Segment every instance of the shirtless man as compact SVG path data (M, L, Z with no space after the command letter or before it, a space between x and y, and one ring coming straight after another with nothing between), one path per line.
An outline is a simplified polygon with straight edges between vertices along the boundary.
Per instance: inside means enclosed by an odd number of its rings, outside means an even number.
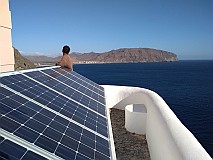
M73 69L73 65L71 57L69 56L70 48L69 46L65 45L62 50L63 55L60 61L56 62L56 65L59 66L67 68L72 70Z

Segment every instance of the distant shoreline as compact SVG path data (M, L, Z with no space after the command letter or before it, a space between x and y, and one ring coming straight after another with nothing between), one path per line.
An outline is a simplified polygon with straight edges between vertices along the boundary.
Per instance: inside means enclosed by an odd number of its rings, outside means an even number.
M82 65L87 64L122 64L137 63L164 63L179 62L177 61L163 61L159 62L104 62L90 63L73 63L73 65L77 65L84 64ZM42 67L49 66L55 66L55 63L50 63L47 62L43 63L35 63L33 64L37 66L36 67L42 66L40 67L44 66Z
M213 60L180 60L176 61L170 61L154 62L122 62L118 63L120 62L114 63L116 62L106 63L75 63L72 65L88 65L101 64L99 65L104 64L135 64L142 63L140 64L145 63L167 63L182 62L187 62L192 61L190 62L201 61L212 61L213 63ZM35 66L36 64L36 68L40 68L45 67L55 66L55 63L40 63L40 65L37 64L39 63L34 63Z

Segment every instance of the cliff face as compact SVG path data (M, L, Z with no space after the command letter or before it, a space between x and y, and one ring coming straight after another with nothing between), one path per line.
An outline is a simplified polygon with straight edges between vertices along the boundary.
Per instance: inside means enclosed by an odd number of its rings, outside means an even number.
M15 70L28 69L37 67L31 62L31 61L21 55L19 51L15 48L14 47L14 52L15 64L14 66Z
M138 62L160 62L177 61L178 59L176 54L169 52L160 50L145 48L126 48L122 49L114 50L108 52L100 53L93 53L95 52L87 53L72 53L71 56L75 64L76 63L119 63ZM60 56L55 58L48 57L44 56L27 56L28 59L35 63L54 63L61 58Z

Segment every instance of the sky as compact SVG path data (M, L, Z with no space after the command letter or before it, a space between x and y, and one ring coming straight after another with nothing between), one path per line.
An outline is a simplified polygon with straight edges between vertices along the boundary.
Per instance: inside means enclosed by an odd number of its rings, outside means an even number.
M178 58L182 60L198 60L209 59L213 60L213 0L10 0L10 8L12 15L12 36L13 46L19 50L23 55L32 55L37 54L51 56L60 55L63 46L68 44L71 48L72 52L96 52L100 53L121 48L153 48L168 51L177 54Z

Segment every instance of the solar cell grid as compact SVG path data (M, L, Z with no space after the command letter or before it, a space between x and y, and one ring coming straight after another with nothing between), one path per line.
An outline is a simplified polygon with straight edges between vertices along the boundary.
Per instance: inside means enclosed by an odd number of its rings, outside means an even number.
M4 115L1 118L1 125L2 129L12 133L17 136L22 138L29 142L34 144L42 148L59 156L72 155L76 157L76 151L78 151L77 155L82 154L80 157L84 155L88 158L88 156L93 159L96 154L102 154L105 158L110 159L110 155L106 152L104 154L102 148L109 149L109 145L105 146L98 143L103 143L100 141L94 141L94 137L103 141L107 141L100 137L82 128L43 108L38 106L36 110L30 108L27 104L32 102L27 101L26 103L22 104L17 101L16 102L16 105L11 105L10 101L15 101L10 97L13 97L14 93L6 91L4 87L5 93L5 97L1 99L1 103L8 109L0 109L4 111ZM89 142L93 140L93 148ZM92 158L92 154L88 154L88 150L89 151L94 154ZM25 98L19 97L19 99L23 99ZM25 100L19 100L23 102ZM81 139L84 140L86 141L81 141Z
M105 109L104 91L102 87L75 72L59 68L53 69L41 69L40 71L26 72L21 72L19 74L1 77L0 108L1 133L6 136L8 141L7 133L13 137L18 137L32 144L32 148L36 146L45 150L51 154L66 159L111 159L108 134L108 127ZM25 155L25 159L34 159L39 158L40 155L27 150ZM0 148L5 141L0 138Z
M83 125L86 123L86 126L95 131L99 132L100 133L99 125L97 128L97 115L92 117L90 117L91 114L87 115L92 119L94 119L95 123L91 124L90 125L91 121L89 122L85 122L86 118L86 115L81 112L84 111L89 113L92 112L79 105L70 100L69 100L62 96L57 94L53 91L49 90L43 86L23 76L19 75L20 78L19 81L14 78L10 79L11 83L6 83L8 87L10 87L14 89L17 85L19 87L18 91L26 96L31 98L36 101L58 112L62 113L68 117L69 118L73 119L79 123ZM31 86L29 85L22 86L22 83L25 83L28 82L28 84L31 84ZM105 122L102 124L106 126L106 123ZM36 73L36 76L38 76L38 73Z
M99 94L98 93L98 89L93 86L91 86L87 83L78 79L78 80L74 82L78 85L79 85L78 90L85 93L87 95L88 95L97 100L101 98L98 97L104 98ZM61 75L63 76L62 78L64 83L68 85L69 85L72 80L72 78L73 77L75 77L71 75L72 76L72 77L67 77L65 75ZM99 101L102 103L104 103L104 101ZM87 90L84 89L86 88Z
M0 137L0 159L5 160L10 160L8 159L15 160L27 160L31 159L36 160L46 160L46 158L42 157L42 156L35 153L11 141L6 139L1 136Z
M100 93L103 97L104 95L104 91L103 87L100 86L94 82L89 79L88 79L85 77L81 75L76 72L68 72L67 70L67 74L64 75L68 77L72 74L78 79L76 80L80 82L84 82L88 84L90 85L88 86L95 87L94 90L95 88L95 92ZM61 68L60 68L60 69L64 70Z
M71 71L60 68L54 68L56 69L52 69L52 70L57 72L61 74L61 76L63 76L62 80L64 80L64 77L68 78L69 80L73 80L79 84L84 87L87 86L87 88L88 88L94 93L102 96L103 98L104 96L104 91L102 87L101 87L97 84L88 79L73 71L71 73ZM46 70L43 72L48 72L46 73L51 74L51 71L50 70ZM97 94L100 92L102 94ZM79 78L80 77L82 78Z
M68 97L70 97L76 101L78 101L89 108L90 108L104 116L105 116L105 106L103 104L99 103L96 101L92 99L87 96L83 95L81 92L77 92L72 88L70 88L70 86L60 83L55 79L51 78L47 75L40 73L39 75L38 73L36 77L33 77L40 82L57 91L61 93L62 93ZM27 73L28 76L32 74L33 73ZM42 77L44 78L41 78ZM90 105L91 104L93 105Z
M103 88L94 82L81 75L76 72L73 72L74 75L79 79L81 79L85 81L90 83L90 84L95 86L97 88L102 91ZM61 69L61 68L60 67L60 69ZM63 68L63 70L64 70L64 69ZM70 72L69 71L69 73L70 73Z

